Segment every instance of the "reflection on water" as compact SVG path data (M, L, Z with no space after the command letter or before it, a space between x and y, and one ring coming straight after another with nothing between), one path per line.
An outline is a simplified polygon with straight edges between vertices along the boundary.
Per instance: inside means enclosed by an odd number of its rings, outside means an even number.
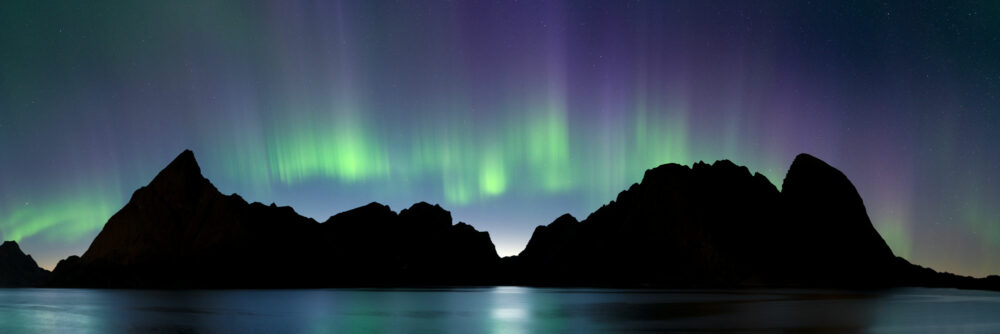
M479 333L670 331L772 332L781 330L852 332L1000 332L1000 293L943 289L905 289L876 292L852 292L785 290L622 290L596 289L544 289L513 287L425 289L239 290L207 290L173 291L49 289L0 289L0 333L359 333L382 332Z

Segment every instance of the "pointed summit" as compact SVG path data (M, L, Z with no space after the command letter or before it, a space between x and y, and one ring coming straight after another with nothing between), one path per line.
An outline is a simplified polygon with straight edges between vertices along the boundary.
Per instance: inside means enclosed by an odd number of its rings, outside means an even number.
M199 208L210 207L232 209L240 204L247 204L236 196L229 201L203 176L192 151L186 149L157 174L148 185L135 191L127 204L118 212L110 218L81 259L82 262L88 263L95 258L109 257L114 259L115 264L129 264L151 254L158 254L177 248L180 243L169 240L174 234L193 233L197 221L208 219L203 212L199 217ZM128 244L128 249L122 249L121 244ZM200 240L186 240L190 242L203 242ZM213 219L223 220L214 216Z
M14 241L4 241L2 245L0 245L0 254L16 254L25 255L20 249L18 244Z
M194 199L193 197L209 189L214 190L214 188L208 180L202 176L200 168L196 160L193 152L189 150L185 150L163 169L157 175L148 185L154 192L165 195L168 200L177 201L182 201Z
M160 183L170 181L176 181L182 178L202 178L201 170L195 158L194 153L190 150L184 150L163 169L156 176L151 183Z
M15 241L4 241L0 248L0 287L20 287L39 286L48 279L49 272L39 267L30 255L24 254Z
M453 227L451 214L439 206L420 202L397 215L387 206L375 202L334 216L323 224L299 215L291 208L247 202L238 195L223 195L204 177L191 151L184 151L165 167L147 186L135 191L127 204L110 218L82 257L66 259L57 266L52 286L145 288L230 287L288 287L414 284L453 285L488 283L500 261L488 234L466 225Z
M180 153L168 166L178 163L194 163L197 168L197 164L193 153L190 149L186 149Z

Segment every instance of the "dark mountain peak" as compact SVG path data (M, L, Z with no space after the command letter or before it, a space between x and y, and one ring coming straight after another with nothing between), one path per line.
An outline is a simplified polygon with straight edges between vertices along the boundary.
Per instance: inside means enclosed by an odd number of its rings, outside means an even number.
M431 204L424 201L420 201L422 202L414 203L410 208L402 210L404 212L408 210L414 211L435 210L439 210L443 211L444 209L438 204Z
M195 200L197 196L209 188L214 189L210 182L202 176L200 167L195 159L194 153L189 150L185 150L156 175L147 187L158 193L167 195L167 199L180 200Z
M342 223L362 223L374 221L384 222L395 218L397 215L389 206L381 204L377 202L371 202L369 204L346 211L337 214L330 217L326 222L335 224Z
M252 205L237 194L223 195L203 176L193 153L189 150L185 150L164 167L148 185L134 192L128 203L111 217L79 261L87 265L98 263L105 266L128 266L136 263L169 262L204 250L222 247L237 248L223 242L232 242L242 248L247 241L236 239L257 230L271 230L276 236L279 223L290 227L306 224L309 220L298 215L290 208L271 208L259 203Z
M743 166L739 166L727 159L722 159L724 160L719 160L715 161L712 165L712 167L717 168L733 168L744 169L747 167Z
M392 211L390 207L387 205L382 204L378 202L373 201L361 207L358 208L360 209L364 208L362 209L377 211Z
M712 164L711 170L714 172L723 174L735 177L748 177L753 176L749 169L745 166L738 165L729 160L718 160Z
M786 175L782 185L782 193L794 195L801 195L818 196L818 198L811 198L818 204L827 203L834 199L846 201L851 205L850 209L864 211L864 206L860 195L845 174L821 160L808 154L803 153L796 156Z
M447 234L450 235L441 241L443 246L439 253L441 257L453 259L462 264L464 272L471 269L471 272L494 272L497 268L500 258L496 251L495 247L487 231L479 231L474 227L463 222L459 222L451 227Z
M58 262L55 269L57 270L62 266L70 265L74 264L78 261L80 260L80 256L76 255L71 255L65 259L58 261Z
M676 164L665 164L646 171L641 182L620 193L616 199L592 213L580 224L573 224L571 219L562 217L549 225L537 227L523 252L514 260L529 283L546 284L571 282L587 285L683 286L761 284L819 286L875 286L886 283L894 257L869 220L859 194L844 174L813 156L799 155L789 172L782 193L764 176L725 159L710 164L700 161L689 167Z
M667 163L669 164L664 164L651 169L647 169L640 184L647 184L660 182L672 176L684 175L692 170L686 166L674 163Z
M826 163L826 162L807 153L799 153L794 159L791 165L790 169L799 166L821 166L827 168L834 168Z
M550 257L553 253L566 252L571 251L570 244L577 235L581 225L575 217L568 213L566 213L557 218L548 225L541 225L536 227L524 250L518 254L518 257L526 258L530 260L535 256Z
M830 283L859 282L872 279L866 276L887 270L885 264L895 258L889 247L874 228L858 191L843 173L820 159L807 154L799 154L793 162L783 182L781 193L782 203L788 224L785 232L796 237L793 247L799 250L799 254L810 254L811 269ZM846 272L847 267L854 269Z
M778 194L779 192L777 188L765 175L755 172L752 177L754 181L759 186L766 189L768 194Z
M4 241L2 245L0 245L0 255L11 255L15 254L18 255L23 256L24 254L19 247L19 245L14 241Z
M566 225L570 225L575 224L580 222L575 218L575 217L568 213L567 213L560 216L549 225L551 226Z
M192 152L184 151L161 171L149 185L136 191L126 205L111 217L85 253L80 258L69 258L57 265L53 286L122 287L275 287L385 284L467 284L486 281L500 260L488 235L466 224L452 225L451 213L441 207L424 202L417 203L397 214L385 205L375 202L332 216L323 225L298 214L291 207L248 202L237 194L223 195L203 176Z
M747 167L738 165L729 160L724 159L708 164L703 161L699 161L691 165L691 167L674 163L664 164L646 171L642 180L641 185L661 184L665 182L671 183L675 181L687 179L690 173L694 173L698 176L707 179L715 177L725 177L727 182L732 180L729 178L741 178L746 177L748 180L752 175Z
M235 193L231 193L233 194L228 195L229 198L242 203L249 204L243 197ZM263 206L263 204L258 202L255 202L255 204L258 204Z
M426 202L419 202L414 204L409 209L404 209L399 213L399 217L405 222L414 223L434 227L447 227L452 225L452 220L451 213L437 204L432 205Z
M574 230L578 228L580 223L575 217L568 213L566 213L558 217L551 223L547 225L541 225L537 226L525 250L532 248L532 241L537 241L536 237L543 239L545 239L547 235L554 233L563 233L568 230Z
M745 169L746 167L738 165L727 159L723 159L721 160L717 160L710 164L706 163L703 161L699 161L693 164L692 167L693 170L701 170L708 169L712 170L721 169Z
M852 210L864 209L863 202L855 187L842 172L823 161L811 155L803 153L796 156L788 171L782 184L782 193L797 194L822 197L814 199L832 200L834 195L839 195L838 199L850 202Z
M832 186L843 188L850 188L849 190L856 193L856 190L845 174L820 159L805 153L800 153L793 161L787 173L782 185L782 190L791 185L794 191L801 187L810 187L821 182L827 187Z
M30 255L26 255L14 241L5 241L0 247L0 287L14 287L37 286L44 282L48 277L50 273L44 269L40 268Z
M158 180L169 181L182 177L196 177L201 178L202 176L200 167L195 158L194 153L190 150L185 150L176 157L163 169L162 169L154 179L154 183Z

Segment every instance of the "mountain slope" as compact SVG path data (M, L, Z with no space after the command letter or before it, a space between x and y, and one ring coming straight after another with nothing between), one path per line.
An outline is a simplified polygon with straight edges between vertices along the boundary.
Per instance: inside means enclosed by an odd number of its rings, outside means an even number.
M762 280L761 275L769 275L772 271L759 269L777 267L770 261L775 250L766 242L779 226L776 203L779 196L777 189L761 174L751 175L745 167L737 166L728 161L719 161L712 165L698 163L691 168L675 164L667 164L647 171L641 182L620 193L617 199L603 206L579 223L568 216L561 217L547 227L538 227L524 252L507 262L524 284L561 285L653 286L730 286Z
M128 203L110 219L82 257L72 256L60 262L52 274L51 286L131 288L238 288L519 284L553 286L672 287L806 287L871 288L901 286L920 286L1000 289L1000 276L978 279L936 272L895 256L872 225L860 195L845 175L817 158L804 154L796 157L779 191L766 177L725 160L688 167L670 163L646 171L642 179L581 221L565 214L546 226L538 226L524 250L517 256L500 259L488 234L463 223L453 224L451 213L436 205L420 202L397 213L381 203L373 203L334 215L322 223L300 216L292 208L246 202L237 195L223 195L203 176L192 152L184 151L146 186L136 190ZM0 269L4 269L4 250L18 260L18 268L38 268L15 246L0 246ZM30 280L20 279L18 284L37 285L39 274Z
M526 248L517 256L503 259L516 284L560 286L673 287L745 287L750 286L864 288L899 286L928 286L1000 289L1000 278L975 279L944 273L913 265L894 254L872 225L860 195L844 174L815 157L801 153L793 162L780 192L763 176L724 160L712 164L696 163L691 168L675 164L666 164L647 171L641 182L620 193L617 198L579 222L567 214L548 225L537 227Z
M786 240L791 251L787 253L787 266L796 268L797 279L809 285L844 285L851 286L890 285L896 258L886 243L873 226L861 197L853 185L843 173L820 160L807 154L800 154L794 160L783 182L781 196L781 210L784 215L783 220L788 235Z
M4 241L0 248L0 287L26 287L37 286L43 283L49 278L50 272L39 267L32 257L24 253L16 242L12 241Z
M464 258L426 259L427 254L404 249L411 240L420 240L430 234L440 235L440 245L448 245L434 254L475 254L477 263L484 265L499 261L489 237L461 224L452 226L450 213L438 207L420 203L413 206L419 213L410 215L406 209L398 216L386 207L374 204L343 213L324 225L300 216L292 208L246 202L237 195L223 195L203 176L192 152L184 151L147 185L137 190L126 205L110 219L83 256L67 258L56 266L53 284L57 286L112 287L294 287L379 284L433 284L437 277L464 277L468 279L484 279L481 272L459 271L455 262L469 260ZM396 246L374 252L371 245ZM370 269L371 263L379 263L383 267ZM450 269L444 275L434 270ZM434 225L434 229L412 228ZM463 284L463 281L447 281L451 284ZM389 256L398 262L386 262Z

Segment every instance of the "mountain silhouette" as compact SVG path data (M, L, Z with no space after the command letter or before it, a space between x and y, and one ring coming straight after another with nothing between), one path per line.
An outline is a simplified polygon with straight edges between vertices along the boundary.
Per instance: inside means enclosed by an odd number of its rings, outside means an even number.
M791 252L784 253L783 266L797 268L794 272L803 283L822 286L839 285L861 286L868 285L891 285L896 257L883 239L874 228L868 216L862 199L854 186L843 173L820 160L807 154L799 154L793 162L784 180L780 197L780 209L784 235L776 235L773 242L786 241Z
M442 283L487 282L492 275L484 269L500 261L488 236L464 224L452 225L450 213L439 206L419 203L397 215L387 207L375 203L337 215L322 224L299 215L291 208L247 202L237 195L223 195L204 177L191 151L183 151L146 186L134 192L128 203L108 221L85 253L79 257L71 257L57 263L51 284L55 286L150 288L306 287L348 285L400 285Z
M237 195L223 195L203 175L191 151L183 151L146 186L136 190L127 204L112 216L84 254L60 261L46 285L61 287L148 288L241 288L386 286L489 285L656 287L806 287L873 288L900 286L922 286L1000 289L1000 276L979 279L938 272L912 264L894 255L871 223L860 195L845 175L812 155L797 155L779 191L767 178L726 160L685 166L669 163L646 171L642 179L581 221L567 213L546 226L537 227L524 250L516 256L500 259L487 232L481 232L466 223L454 223L449 211L421 201L397 213L385 205L373 203L334 215L322 223L301 216L291 208L247 202Z
M30 255L23 253L18 244L13 241L4 241L0 247L0 287L28 287L41 285L49 278L50 272L39 267Z
M722 287L754 282L764 284L786 276L773 258L780 250L771 240L780 233L778 204L780 193L762 174L751 175L747 169L723 160L711 165L698 163L691 168L675 164L666 164L647 171L641 182L620 193L617 198L579 222L571 216L564 215L548 226L537 228L524 251L506 262L521 284L534 285L643 286L699 286Z
M902 286L955 287L1000 290L1000 276L979 279L938 272L911 264L895 255L872 225L860 195L845 174L809 154L800 154L795 159L779 191L766 177L726 160L717 161L711 165L699 162L690 167L670 163L647 171L641 182L620 193L617 198L579 222L570 215L561 216L549 225L536 228L525 249L516 256L503 259L513 284L549 286L684 287L796 287L875 288Z

